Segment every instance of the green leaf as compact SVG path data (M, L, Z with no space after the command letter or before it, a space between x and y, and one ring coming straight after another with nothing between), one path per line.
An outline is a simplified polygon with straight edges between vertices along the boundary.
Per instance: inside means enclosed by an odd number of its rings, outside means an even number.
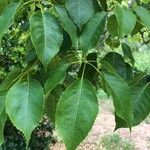
M3 110L0 114L0 145L4 143L4 133L3 135L5 123L7 119L7 115L5 111L5 109L3 109Z
M124 8L120 7L120 5L117 5L115 9L115 14L118 24L118 32L120 36L124 36L130 34L134 28L136 24L136 16L131 10L124 7L122 7Z
M0 86L0 90L8 90L14 83L18 81L20 76L22 72L22 70L20 69L14 69L16 70L12 70L9 74L8 72L8 75L5 79Z
M46 93L48 93L60 83L64 81L62 80L64 80L66 75L66 71L69 66L69 63L63 63L63 62L59 64L55 67L50 70L52 71L50 71L48 76L49 76L45 84L45 89Z
M10 118L10 119L12 122L17 128L18 129L22 131L28 143L30 139L31 133L33 130L38 124L41 119L43 112L43 98L44 94L43 89L39 82L38 82L35 80L29 79L29 81L23 81L25 80L19 81L11 87L7 94L6 99L6 111Z
M87 81L83 79L78 79L63 93L58 103L56 113L56 127L66 146L68 150L75 150L78 145L82 142L87 135L89 131L90 131L95 119L98 112L98 104L96 94L91 84Z
M91 18L94 13L93 3L92 0L67 0L66 5L66 7L72 19L77 26L81 29L84 24Z
M52 122L55 122L56 106L57 108L58 99L53 95L51 94L50 93L46 99L45 106L45 112L48 117L49 117Z
M132 65L134 65L135 61L133 57L131 49L127 44L123 43L122 44L122 49L125 57L129 59Z
M109 72L104 72L104 79L106 82L107 91L109 92L109 93L113 98L115 110L117 115L121 118L125 120L129 128L130 126L131 128L133 116L132 111L132 100L131 96L130 89L127 83L121 78L119 76Z
M49 63L52 59L58 52L63 40L63 36L62 31L56 19L53 15L48 12L37 12L33 14L34 15L30 18L31 32L31 38L34 46L36 50L37 55L39 59L43 64L46 70Z
M8 4L7 0L0 0L0 14L1 14L7 5Z
M116 16L115 15L111 15L108 19L107 27L109 32L110 32L111 36L117 36L118 34L117 28L118 24L116 18Z
M133 36L140 32L143 27L143 24L138 20L140 19L137 19L136 24L134 29L131 33L131 36Z
M1 91L0 89L0 114L1 114L5 106L5 103L7 91L2 91L4 90Z
M141 6L138 6L135 10L136 13L139 17L142 23L143 24L147 27L150 32L150 15L149 11L145 8Z
M150 83L144 84L143 84L139 82L137 83L135 84L137 85L133 85L130 87L131 91L132 98L133 104L133 117L132 126L137 126L139 124L149 115L150 111L150 97L149 93L150 89ZM117 116L116 117L116 129L123 127L127 127L127 126L126 122Z
M72 40L72 42L75 48L78 49L78 41L77 32L77 28L69 17L67 10L63 7L61 7L57 5L55 7L56 12L57 12L62 23L62 25L64 29L70 36Z
M85 26L83 30L82 35L80 37L80 48L84 50L86 50L91 49L95 47L105 27L106 19L107 12L106 14L106 12L102 12L100 13L96 13Z
M116 71L120 76L121 77L124 79L126 79L127 75L126 65L124 60L122 56L119 54L115 52L110 52L107 54L106 55L103 59L104 60L110 63L110 64Z
M15 14L17 9L20 4L19 0L18 1L14 1L12 2L6 7L5 8L1 14L0 17L0 37L2 37L2 36L5 32L13 23Z

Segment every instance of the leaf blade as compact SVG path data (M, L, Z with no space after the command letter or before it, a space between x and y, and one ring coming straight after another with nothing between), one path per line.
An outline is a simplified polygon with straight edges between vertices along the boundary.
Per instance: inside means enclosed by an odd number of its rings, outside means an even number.
M90 130L95 119L98 111L98 104L96 96L94 90L92 86L88 81L81 79L80 79L76 81L63 93L57 106L56 117L56 126L58 131L67 147L67 149L72 150L76 149L76 148L82 140L83 140ZM88 117L87 115L88 112ZM82 121L82 126L81 124Z

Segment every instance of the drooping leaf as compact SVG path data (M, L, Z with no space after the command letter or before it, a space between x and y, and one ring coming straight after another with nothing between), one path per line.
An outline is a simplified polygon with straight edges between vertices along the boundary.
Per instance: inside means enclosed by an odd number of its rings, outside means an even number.
M96 95L94 90L91 84L87 81L82 79L79 79L73 83L63 94L60 99L57 106L56 115L56 125L58 132L62 138L68 150L75 150L78 145L82 142L87 135L91 128L98 112L98 104Z
M116 113L119 117L126 121L126 122L129 128L130 126L131 128L133 116L132 111L132 100L129 86L128 85L123 79L113 73L107 72L105 72L104 75L104 79L106 83L107 90L109 93L113 98L114 105Z
M145 8L141 6L138 6L135 10L136 13L139 17L142 23L143 24L147 27L150 32L150 15L149 11Z
M59 54L62 56L66 55L68 53L73 50L72 47L72 41L68 33L64 30L63 33L63 42L60 48Z
M10 4L6 7L5 7L0 16L0 37L2 37L2 36L5 32L13 23L15 14L18 7L20 3L20 2L21 1L18 0L10 2Z
M136 126L140 124L149 114L150 112L150 97L149 93L150 89L150 85L149 83L145 84L142 84L141 82L137 82L139 83L135 83L137 84L130 87L132 96L133 106L133 117L132 126ZM124 127L124 128L128 126L127 125L126 122L119 117L117 116L115 116L116 122L116 129Z
M130 81L130 80L132 77L133 73L133 69L129 63L125 63L126 67L126 80L129 81Z
M111 36L117 36L118 35L118 31L117 30L118 24L116 18L116 16L115 15L111 15L108 19L107 26L109 33L110 31Z
M31 133L33 130L38 124L42 116L43 112L43 98L44 94L43 89L39 83L35 80L30 79L27 81L23 81L25 80L19 81L11 87L7 94L6 99L6 111L10 118L10 119L12 122L17 128L18 129L22 131L28 143L30 139Z
M55 9L58 14L60 19L62 23L62 25L65 30L70 36L72 40L72 42L75 48L78 49L78 41L77 32L77 28L69 17L67 10L63 7L61 7L57 5L56 7L55 5Z
M115 9L115 14L118 24L118 32L120 36L124 36L130 34L134 28L136 24L136 16L131 10L124 7L123 8L119 5L117 5Z
M82 35L80 37L80 48L84 50L86 50L94 48L96 45L105 27L106 19L106 12L102 12L100 13L96 13L85 26L83 30Z
M39 12L41 11L34 13L34 15L30 18L31 32L31 38L34 46L36 50L37 55L39 59L43 64L45 68L46 69L49 63L52 59L58 52L63 40L63 35L60 27L55 17L47 11L45 12Z
M19 80L19 76L21 75L22 71L21 69L14 69L16 70L12 70L9 74L8 72L8 75L5 79L0 86L0 90L8 90L13 84Z
M125 57L129 59L132 65L134 65L134 61L135 62L133 55L132 54L131 48L126 44L124 43L120 44L122 45L122 49Z
M45 90L47 94L47 92L49 93L52 89L56 87L56 85L62 82L63 82L64 78L65 80L66 71L69 66L69 63L61 63L56 66L57 67L52 68L52 69L49 73L48 78L45 84Z
M4 133L3 135L4 130L4 126L7 119L7 115L5 111L5 109L3 109L3 110L0 114L0 145L4 143Z
M91 18L94 13L93 3L92 0L67 0L66 5L66 7L72 19L77 26L81 29L84 24Z

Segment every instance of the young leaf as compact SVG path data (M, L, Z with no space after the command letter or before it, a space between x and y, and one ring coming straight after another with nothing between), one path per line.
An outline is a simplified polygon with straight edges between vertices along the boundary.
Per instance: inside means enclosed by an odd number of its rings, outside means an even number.
M91 128L98 112L98 104L96 95L94 90L91 84L87 81L83 79L78 79L64 92L59 101L57 106L56 115L56 127L66 146L68 150L75 150L78 145L82 142L87 135Z
M106 12L102 12L100 13L96 13L85 26L83 30L82 35L80 37L80 48L84 50L86 50L91 49L95 47L105 27L106 19Z
M135 10L135 11L139 17L141 21L148 29L150 32L150 15L149 11L145 8L141 6L138 6Z
M10 119L12 122L17 128L18 129L22 131L25 136L27 143L29 142L32 130L37 126L42 116L43 112L43 98L44 94L43 89L39 83L35 80L30 79L27 81L19 81L11 87L7 94L6 99L6 111L10 118Z
M12 24L13 23L15 14L18 7L20 3L19 0L15 1L12 1L7 7L6 6L0 16L0 37L2 37L2 36L5 32Z
M93 3L92 0L67 0L66 5L66 7L72 19L77 26L81 29L84 24L91 18L94 13Z
M66 74L66 71L69 66L69 64L67 63L61 63L58 65L54 68L53 67L49 74L48 76L49 76L45 84L45 91L49 93L52 89L56 87L56 85L62 82L63 82L64 79Z
M125 120L129 128L130 126L131 128L133 116L132 111L132 101L129 87L127 83L121 78L119 76L112 73L106 72L104 72L104 79L106 83L107 90L109 93L113 98L115 110L117 115L121 118Z
M131 49L127 44L123 43L122 44L122 49L125 57L129 59L130 60L132 65L134 65L135 60L134 60Z
M72 42L75 48L78 49L78 41L77 32L77 28L69 17L67 10L63 7L61 7L57 5L55 7L56 12L57 12L62 23L62 25L65 30L70 36L72 40Z
M7 115L5 111L5 109L3 109L3 110L0 114L0 145L4 143L4 133L3 135L4 127L5 123L7 119Z
M129 9L120 7L120 5L117 5L115 9L115 14L118 24L118 32L120 36L124 36L130 34L134 28L136 24L136 15Z
M52 59L58 52L63 40L63 35L60 27L56 19L53 15L48 12L37 12L33 14L34 15L30 18L31 32L31 38L34 46L36 50L37 55L39 59L43 64L46 70L49 63Z

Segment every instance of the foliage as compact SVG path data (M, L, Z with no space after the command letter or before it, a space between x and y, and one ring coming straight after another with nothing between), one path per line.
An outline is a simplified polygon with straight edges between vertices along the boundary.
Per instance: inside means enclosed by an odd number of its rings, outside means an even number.
M15 65L14 70L8 67L8 71L12 70L0 85L0 143L4 143L3 131L6 120L9 118L16 128L22 132L26 140L27 147L28 146L32 132L39 123L45 113L55 125L56 130L64 142L68 150L74 150L84 139L92 127L98 112L98 104L96 92L99 88L103 89L107 95L112 96L115 110L116 129L123 127L131 128L136 125L140 124L148 115L150 111L149 78L147 74L140 71L134 66L136 61L132 55L132 47L126 42L128 38L133 39L137 36L142 36L140 39L141 43L147 43L143 36L143 32L149 33L150 23L150 14L148 8L149 4L138 1L129 2L118 0L108 2L104 0L64 0L60 1L44 0L12 0L5 3L0 8L0 31L2 56L10 49L20 51L22 61L20 66ZM20 28L13 44L8 46L4 38L11 39L11 33L15 30ZM17 42L23 37L22 45L17 48ZM119 53L118 49L123 51Z

